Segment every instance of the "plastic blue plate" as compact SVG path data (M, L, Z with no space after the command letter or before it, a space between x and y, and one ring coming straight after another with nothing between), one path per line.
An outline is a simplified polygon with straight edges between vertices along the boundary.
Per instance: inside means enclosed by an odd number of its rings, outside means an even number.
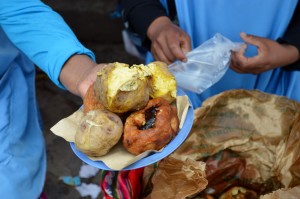
M123 170L130 170L140 168L155 163L169 155L174 151L184 142L187 137L188 136L193 124L194 114L192 105L190 105L187 114L185 121L182 127L175 138L167 145L164 148L161 152L159 152L153 153L148 156L143 158L128 166L122 169ZM107 170L113 170L108 167L101 161L93 161L82 152L76 149L75 145L74 143L70 143L72 149L75 154L76 155L84 162L90 165L100 169ZM177 89L177 94L178 96L182 96L187 95L181 89Z

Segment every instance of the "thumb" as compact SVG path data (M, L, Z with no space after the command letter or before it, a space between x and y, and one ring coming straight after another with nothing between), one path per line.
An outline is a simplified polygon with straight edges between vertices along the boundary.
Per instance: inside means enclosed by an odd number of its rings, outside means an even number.
M260 46L262 43L263 38L253 35L247 34L243 32L239 34L241 35L240 36L245 43L250 44L256 46Z

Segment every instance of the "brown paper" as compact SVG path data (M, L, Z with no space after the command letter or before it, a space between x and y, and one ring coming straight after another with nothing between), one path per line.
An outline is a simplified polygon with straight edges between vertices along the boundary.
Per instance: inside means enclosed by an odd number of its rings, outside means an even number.
M185 119L186 116L190 105L189 103L188 96L184 95L186 96L183 96L177 97L176 102L177 113L180 119L179 129L181 129L184 123Z
M105 165L113 170L120 170L145 157L154 152L160 152L158 151L147 151L137 156L135 156L128 152L123 146L121 141L110 150L108 154L100 157L88 157L92 160L97 161L102 161ZM84 114L82 109L78 110L68 117L61 120L50 129L54 134L63 138L69 142L75 142L75 134L78 127L80 123L80 119L82 118ZM176 101L176 105L178 108L178 115L180 122L185 121L187 111L190 105L187 96L177 96Z
M202 107L195 111L195 119L193 127L189 137L178 150L174 151L174 157L180 158L190 158L196 160L212 155L224 149L230 149L237 152L244 157L247 157L247 164L256 167L259 173L257 181L264 181L276 174L285 187L288 187L292 181L293 177L299 178L287 170L299 159L299 143L294 138L300 136L298 125L299 120L300 104L287 98L268 94L257 91L234 90L232 91L224 92L205 101ZM279 173L283 169L284 175Z
M264 195L259 198L262 199L299 199L300 197L300 186L297 186L297 187L281 189L275 191L269 194Z
M285 97L264 93L257 90L248 91L244 90L232 90L221 93L206 100L201 107L194 111L195 118L192 130L185 142L174 152L170 156L183 162L187 159L191 159L195 161L202 161L211 156L226 149L230 150L238 154L245 162L243 177L256 184L263 183L276 179L284 188L300 185L300 104ZM160 193L157 189L167 190L172 188L172 184L167 188L154 185L153 190ZM156 172L160 173L164 173L159 168ZM163 176L157 176L158 179ZM184 196L177 198L186 198Z
M207 181L205 178L205 163L188 159L183 162L183 161L178 160L171 157L167 157L160 162L156 171L153 176L151 180L153 188L151 194L145 196L145 199L178 199L187 197L192 196L198 193L203 190L207 186ZM147 172L149 172L145 170L145 178L147 181Z

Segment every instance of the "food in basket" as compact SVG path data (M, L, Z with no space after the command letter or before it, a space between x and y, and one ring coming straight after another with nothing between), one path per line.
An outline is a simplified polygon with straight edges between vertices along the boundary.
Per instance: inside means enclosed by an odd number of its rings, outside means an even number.
M117 144L121 137L123 132L123 123L118 115L107 110L101 110L93 110L88 112L81 118L81 122L79 127L75 135L75 144L76 148L83 152L87 155L93 157L98 157L107 154L112 147Z
M179 121L176 108L168 103L168 101L162 98L156 98L150 100L145 108L141 110L132 113L126 120L124 127L123 140L123 144L126 149L131 153L137 155L144 152L148 150L159 150L171 141L177 134L179 126Z

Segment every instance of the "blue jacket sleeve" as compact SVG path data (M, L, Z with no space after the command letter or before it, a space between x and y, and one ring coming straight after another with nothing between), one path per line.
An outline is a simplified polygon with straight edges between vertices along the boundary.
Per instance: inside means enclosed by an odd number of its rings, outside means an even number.
M38 0L0 0L0 25L11 41L39 67L46 73L54 83L63 88L59 81L59 74L64 63L74 54L86 54L95 60L94 54L83 46L78 40L75 35L59 14L54 11L49 7Z

